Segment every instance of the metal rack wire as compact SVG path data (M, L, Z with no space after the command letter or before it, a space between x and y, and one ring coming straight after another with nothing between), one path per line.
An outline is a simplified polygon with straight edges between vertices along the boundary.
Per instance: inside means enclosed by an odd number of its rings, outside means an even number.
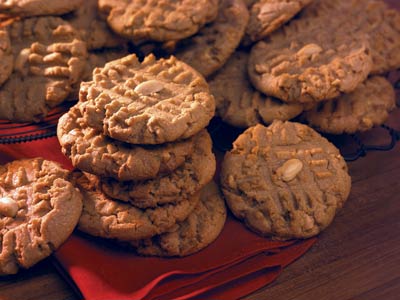
M8 144L21 143L33 141L48 138L56 135L56 130L57 124L59 117L67 111L72 104L67 103L58 107L57 107L50 112L45 119L37 123L16 123L9 121L4 120L0 120L0 144Z

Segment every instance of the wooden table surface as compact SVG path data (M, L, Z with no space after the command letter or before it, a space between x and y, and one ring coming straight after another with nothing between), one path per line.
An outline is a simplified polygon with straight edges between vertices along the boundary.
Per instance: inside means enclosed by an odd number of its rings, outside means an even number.
M352 188L350 196L343 209L339 212L331 226L319 236L319 240L307 253L294 263L286 268L276 281L246 298L246 299L301 300L348 300L390 300L400 299L400 141L390 152L369 152L366 156L348 164L352 180ZM0 278L0 300L19 299L76 300L80 299L57 272L52 263L52 258L48 258L35 266L16 275ZM396 122L395 126L400 130L400 109L390 118Z

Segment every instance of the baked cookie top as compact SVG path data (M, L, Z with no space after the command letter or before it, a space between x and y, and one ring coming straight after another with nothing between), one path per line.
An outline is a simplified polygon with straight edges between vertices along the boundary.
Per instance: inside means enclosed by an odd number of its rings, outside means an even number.
M365 35L355 35L341 34L338 28L339 24L335 22L325 23L318 20L306 20L298 19L282 29L271 34L268 41L260 41L252 47L249 60L248 70L251 81L258 90L287 102L314 103L336 97L342 92L348 93L354 90L368 75L372 67L372 62L368 40Z
M183 163L188 156L193 152L193 139L188 139L183 141L154 146L134 145L117 141L105 136L100 132L86 125L82 117L80 110L85 103L78 103L59 119L57 130L57 134L61 147L62 152L71 159L72 165L84 171L101 176L111 177L122 181L133 180L143 180L156 177L160 175L169 173Z
M344 204L350 192L351 180L347 170L347 165L336 147L311 128L302 124L291 122L274 121L268 128L259 124L246 130L233 144L233 149L225 154L221 171L221 181L222 189L228 205L235 216L243 220L248 227L259 234L278 239L307 238L317 234L331 223L337 210Z
M72 101L76 101L79 99L79 95L80 85L82 81L91 81L92 79L93 72L96 67L103 67L108 62L124 57L129 54L127 47L120 47L116 48L110 48L104 49L97 51L92 51L88 52L88 55L85 66L82 76L81 80L77 82L72 85L72 90L68 96L67 100Z
M137 252L143 255L162 256L186 256L202 250L216 239L222 230L226 220L226 209L224 200L215 182L211 182L201 190L200 196L200 200L195 208L189 216L182 222L177 224L165 233L152 237L154 238L131 242L131 245L136 248Z
M107 48L114 48L122 45L127 42L121 37L115 34L109 27L105 19L101 17L98 8L98 0L85 0L74 13L65 17L81 34L83 39L87 44L88 50Z
M262 39L291 19L307 5L311 3L314 0L259 0L251 6L249 23L246 29L246 38L253 43Z
M130 39L137 44L147 41L156 41L160 42L172 40L179 40L190 36L194 34L207 23L215 19L217 14L218 6L218 0L181 0L177 1L155 0L127 0L123 1L109 0L98 0L99 8L103 13L107 15L107 21L111 28L117 33Z
M1 28L0 29L0 86L8 79L12 72L13 68L13 63L14 63L12 54L11 47L10 39L8 33L5 29Z
M238 46L242 38L249 19L249 15L248 10L243 0L220 0L219 6L218 15L215 21L201 29L199 33L188 39L183 41L178 47L183 48L175 54L177 58L187 63L206 77L210 75L223 66L230 56Z
M171 173L166 175L140 182L120 182L116 180L104 178L101 179L101 186L104 193L112 198L124 201L129 202L138 207L153 207L167 203L179 201L188 198L196 193L207 183L213 178L215 172L216 166L215 156L212 152L212 143L211 138L207 131L203 130L194 137L194 152L186 158L185 162Z
M82 4L83 0L71 0L67 1L53 0L0 0L0 13L14 16L25 17L35 16L52 15L61 15L75 10Z
M93 81L81 83L80 102L87 102L83 116L89 126L102 130L104 134L122 141L135 144L158 144L187 138L192 136L207 126L214 114L215 106L214 98L209 92L208 85L202 76L189 66L173 57L158 60L152 55L147 56L141 63L135 55L130 55L123 58L107 63L104 68L95 69L93 75Z
M248 78L247 70L248 56L248 52L236 51L229 59L227 63L209 81L210 90L215 99L216 105L216 115L220 116L223 121L236 127L246 128L261 123L270 124L274 119L285 121L293 118L300 114L303 110L303 105L296 103L285 103L276 98L264 95L253 88Z
M84 69L87 55L86 44L79 39L79 35L71 25L57 17L36 17L14 22L6 27L11 43L14 62L12 73L9 78L0 88L0 119L6 119L19 122L37 121L45 117L48 111L65 100L71 91L71 86L80 80Z
M389 71L400 68L400 14L398 10L392 9L383 1L377 0L364 0L356 1L336 0L328 1L316 0L302 12L301 18L311 18L328 19L333 17L341 25L338 29L342 34L355 35L367 34L373 63L371 74L383 74Z
M79 192L67 179L69 172L56 163L39 158L31 159L17 160L1 166L0 167L0 275L15 274L19 268L28 268L48 256L60 246L70 235L78 222L82 209L82 197Z
M351 134L360 131L365 131L370 129L375 126L383 124L387 120L389 113L396 107L396 97L394 89L392 85L386 78L379 76L374 76L369 78L363 83L353 92L348 94L344 94L332 100L321 103L311 110L306 112L304 116L309 125L321 132L336 134L346 133Z
M199 200L199 193L187 199L175 203L171 203L153 208L141 209L130 204L117 201L111 199L102 193L97 177L87 174L83 174L78 172L75 177L75 181L83 196L83 211L78 225L78 229L91 235L96 236L124 241L149 238L157 234L163 233L167 231L177 223L183 221L191 212L197 204Z

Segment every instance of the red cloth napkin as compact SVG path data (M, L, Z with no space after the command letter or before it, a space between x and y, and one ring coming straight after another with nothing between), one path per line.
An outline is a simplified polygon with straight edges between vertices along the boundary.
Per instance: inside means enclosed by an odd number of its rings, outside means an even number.
M76 231L56 252L54 256L57 261L57 265L73 280L85 299L89 300L114 299L209 299L230 300L239 298L249 294L273 281L279 274L283 268L301 256L312 246L316 238L302 241L278 242L263 238L249 231L232 216L228 216L226 224L222 232L215 242L200 252L184 258L167 258L141 257L106 240L93 238ZM57 139L53 137L39 141L9 145L0 145L0 164L17 158L40 157L60 162L65 168L72 168L68 159L62 155Z

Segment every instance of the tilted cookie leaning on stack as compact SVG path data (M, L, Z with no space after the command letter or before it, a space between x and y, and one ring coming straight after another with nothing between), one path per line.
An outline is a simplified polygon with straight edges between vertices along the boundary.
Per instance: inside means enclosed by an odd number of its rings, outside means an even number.
M156 60L152 54L140 62L134 54L107 63L103 68L94 69L92 81L81 83L80 101L59 119L57 134L63 151L71 160L73 165L82 171L75 172L75 180L83 195L83 211L79 224L80 230L96 236L128 242L141 253L150 255L183 256L200 250L213 241L222 229L226 216L224 201L216 188L205 188L214 176L216 165L211 139L205 128L214 114L215 105L214 100L203 77L188 65L174 58ZM196 242L197 237L192 225L199 222L199 226L209 218L211 226L204 234L209 237ZM186 232L185 238L181 238L182 247L172 247L182 230ZM153 244L155 240L164 241L157 245Z

